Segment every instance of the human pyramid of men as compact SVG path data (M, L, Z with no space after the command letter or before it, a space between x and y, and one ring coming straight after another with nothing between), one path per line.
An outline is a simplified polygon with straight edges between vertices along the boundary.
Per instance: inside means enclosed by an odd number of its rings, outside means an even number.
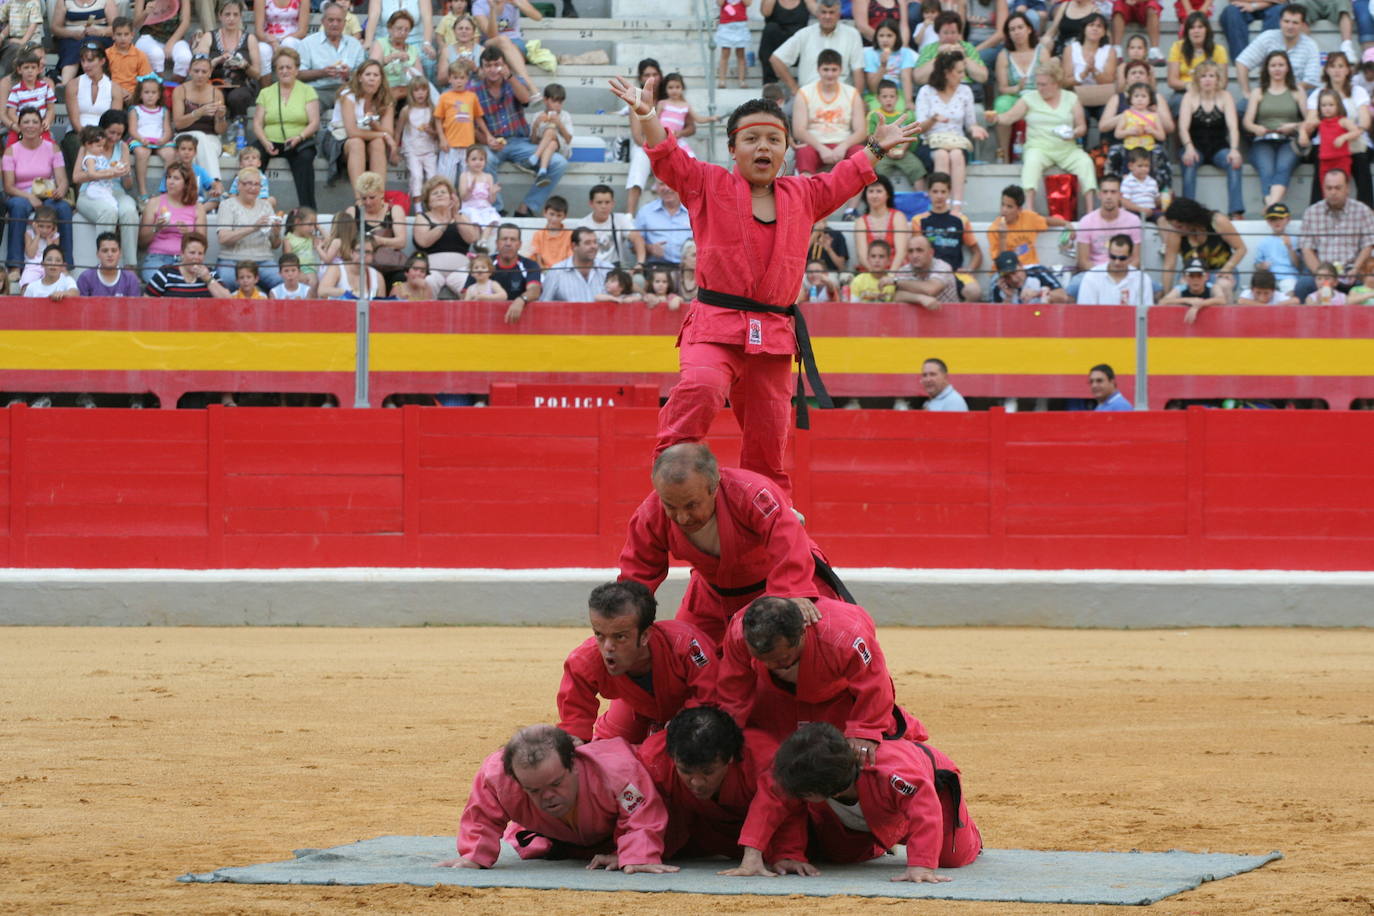
M690 158L657 119L651 94L614 79L611 88L640 118L654 172L679 192L692 217L702 287L679 336L681 377L661 411L651 491L630 520L617 580L595 587L588 600L591 636L568 654L557 696L559 724L524 727L480 766L458 828L456 857L441 866L487 869L497 862L503 839L523 858L582 859L588 868L662 874L679 870L664 860L721 856L740 862L723 875L818 875L817 864L865 862L905 844L907 865L892 881L948 882L937 869L968 865L981 853L981 837L963 802L958 766L927 741L924 725L900 705L872 620L839 580L791 504L790 481L782 467L791 407L787 379L802 333L792 325L809 227L873 179L873 163L893 146L911 140L917 125L881 125L866 146L824 176L777 177L787 145L786 122L777 106L761 99L743 103L726 122L735 172ZM720 467L703 439L727 396L742 428L741 468ZM666 577L671 557L691 564L690 582L674 620L657 621L655 591Z

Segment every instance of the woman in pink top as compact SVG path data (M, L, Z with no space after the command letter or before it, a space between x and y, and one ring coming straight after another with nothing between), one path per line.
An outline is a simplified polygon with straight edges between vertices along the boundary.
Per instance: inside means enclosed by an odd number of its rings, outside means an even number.
M309 32L310 14L310 4L295 0L288 0L283 4L275 0L260 0L254 6L255 33L258 40L271 46L271 57L282 47L298 47L299 43Z
M802 283L812 226L876 178L872 166L892 148L917 136L918 124L880 124L866 146L840 162L827 175L779 177L788 145L789 127L780 108L772 101L751 100L738 107L727 120L727 135L734 171L690 158L663 127L653 102L655 79L650 76L642 90L619 78L612 78L611 91L628 104L643 131L647 154L659 179L677 191L689 213L698 255L699 287L679 334L681 377L660 414L656 453L678 443L704 440L713 418L728 397L743 430L740 466L773 479L791 499L791 485L783 465L792 408L789 375L794 358L799 352L822 405L831 406L819 383L801 314L795 307Z
M19 140L5 149L0 165L9 218L7 265L14 275L11 286L17 281L18 268L25 263L23 242L28 222L37 207L46 204L56 210L62 249L68 264L72 263L71 222L73 209L66 199L68 180L63 156L55 143L44 138L43 118L36 108L23 108L18 115Z
M148 246L142 267L144 283L149 283L158 269L177 262L180 257L182 237L189 232L206 233L206 211L198 201L198 183L191 169L183 163L176 162L167 167L165 174L167 192L150 199L145 205L139 231L139 244Z

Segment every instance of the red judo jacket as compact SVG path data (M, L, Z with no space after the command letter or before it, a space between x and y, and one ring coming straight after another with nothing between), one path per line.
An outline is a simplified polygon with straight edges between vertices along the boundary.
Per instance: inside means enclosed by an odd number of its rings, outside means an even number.
M577 746L574 756L579 792L572 823L545 814L514 778L504 773L501 750L491 754L480 767L461 818L457 838L457 854L486 868L498 859L503 832L511 821L542 836L581 847L593 847L612 840L622 865L660 862L668 819L666 807L631 747L618 737Z
M584 741L591 741L599 706L598 697L623 700L640 715L659 725L666 724L681 708L716 703L716 686L719 664L715 642L694 626L680 620L656 621L648 630L648 643L652 658L652 693L645 690L626 675L610 675L602 660L594 638L588 638L567 657L557 700L560 719L557 727Z
M875 180L875 173L864 152L858 151L835 166L829 174L778 177L775 181L776 231L771 259L765 261L753 238L753 213L749 183L736 172L692 158L683 150L670 129L664 142L645 149L656 176L678 192L690 215L693 237L697 245L697 275L700 287L751 299L760 303L787 307L795 302L803 279L811 229L817 220L828 215ZM741 345L748 351L781 355L794 354L797 348L790 315L746 313L692 301L679 336L679 343L711 342ZM750 321L761 321L762 337L751 342L748 332Z

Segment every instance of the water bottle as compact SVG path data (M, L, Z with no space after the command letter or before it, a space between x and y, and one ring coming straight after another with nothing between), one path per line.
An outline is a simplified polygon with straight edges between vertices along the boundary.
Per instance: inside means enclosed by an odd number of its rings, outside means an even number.
M243 117L236 119L235 142L236 151L242 151L247 145L245 125Z

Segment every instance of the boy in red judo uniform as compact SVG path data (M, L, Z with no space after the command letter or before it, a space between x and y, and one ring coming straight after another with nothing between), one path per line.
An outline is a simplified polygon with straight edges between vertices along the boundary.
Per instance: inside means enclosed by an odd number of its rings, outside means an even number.
M705 443L684 443L669 447L656 458L652 474L653 490L631 517L619 562L621 579L636 581L656 590L666 576L672 556L692 565L691 579L674 619L694 624L720 645L730 618L755 598L767 594L797 599L808 619L815 619L813 597L837 598L842 585L791 509L787 498L769 478L741 469L721 468Z
M704 440L714 416L728 397L743 432L740 466L774 480L791 500L791 482L783 466L791 409L790 371L795 354L802 353L814 390L818 382L803 321L794 306L801 287L812 226L876 179L873 165L893 147L910 141L919 131L918 124L880 124L864 149L837 164L828 175L779 177L790 136L784 115L775 103L757 98L740 105L727 120L728 143L736 168L732 171L693 158L680 147L676 136L661 125L653 101L655 79L649 78L642 90L619 78L612 78L612 91L633 109L645 136L645 149L657 177L676 190L689 213L697 252L698 295L690 307L679 335L681 378L660 414L656 453L678 442Z
M659 730L683 707L715 702L718 661L715 642L689 623L675 620L655 622L656 604L653 594L639 582L612 582L596 587L589 598L589 616L594 635L578 646L567 658L557 700L561 729L581 741L620 737L634 745ZM601 696L613 700L607 713L597 718Z
M631 747L619 738L576 746L569 735L551 726L533 726L517 732L504 749L489 756L478 771L460 822L457 840L459 857L439 864L445 867L490 868L497 860L503 835L523 858L589 858L588 868L604 868L632 873L667 873L679 870L661 862L668 811Z

